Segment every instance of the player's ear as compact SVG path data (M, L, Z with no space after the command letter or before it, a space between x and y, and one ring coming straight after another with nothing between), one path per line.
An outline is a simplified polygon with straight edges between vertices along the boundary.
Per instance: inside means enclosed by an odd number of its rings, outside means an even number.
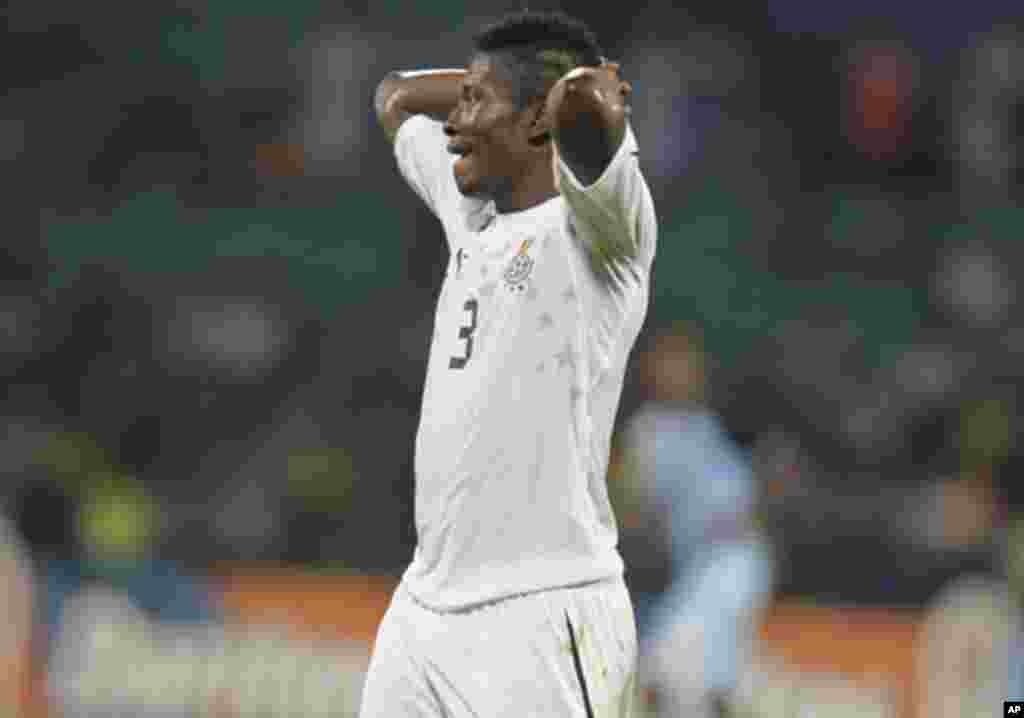
M527 109L527 116L529 124L528 129L528 140L531 146L540 148L546 145L551 139L550 124L546 115L546 98L540 97L531 101Z

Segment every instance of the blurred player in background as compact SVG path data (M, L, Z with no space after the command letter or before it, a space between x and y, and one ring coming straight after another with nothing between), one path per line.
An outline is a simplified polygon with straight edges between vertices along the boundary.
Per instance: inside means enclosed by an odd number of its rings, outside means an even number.
M630 86L619 77L619 66L604 59L591 31L566 15L523 12L479 33L468 69L392 73L380 83L376 97L377 116L393 145L401 174L442 223L451 255L438 303L416 447L416 551L380 627L363 695L362 716L628 716L634 711L636 630L606 484L611 434L629 355L646 315L657 228L651 195L639 167L636 141L628 122Z
M758 489L749 454L733 443L716 414L705 403L707 361L699 333L694 327L676 326L659 333L643 359L643 378L650 395L626 426L626 444L636 488L650 524L666 527L672 570L669 588L643 611L640 629L640 682L645 694L655 694L658 716L724 716L735 710L737 686L751 659L757 618L771 596L773 559L767 543L756 528L754 520Z

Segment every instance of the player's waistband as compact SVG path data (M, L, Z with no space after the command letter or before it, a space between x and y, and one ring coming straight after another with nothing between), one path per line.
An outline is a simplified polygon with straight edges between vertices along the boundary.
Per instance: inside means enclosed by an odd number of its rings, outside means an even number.
M593 587L605 584L610 586L624 582L624 578L621 574L567 584L542 587L528 590L505 594L485 600L450 608L441 608L431 605L417 597L407 584L403 577L396 589L396 594L410 601L425 610L438 614L468 614L478 611L487 609L501 603L547 592L553 592Z

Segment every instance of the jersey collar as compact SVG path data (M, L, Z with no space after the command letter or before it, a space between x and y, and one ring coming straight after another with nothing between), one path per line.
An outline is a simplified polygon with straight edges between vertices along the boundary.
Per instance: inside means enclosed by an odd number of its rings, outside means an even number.
M466 227L471 233L478 233L484 230L495 219L497 212L494 202L490 200L484 200L468 197L462 197L463 215L465 217Z

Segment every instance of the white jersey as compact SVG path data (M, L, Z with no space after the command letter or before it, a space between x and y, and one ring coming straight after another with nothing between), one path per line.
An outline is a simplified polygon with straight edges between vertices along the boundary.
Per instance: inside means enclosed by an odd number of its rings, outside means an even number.
M492 202L464 197L457 187L442 125L425 116L412 116L401 125L394 143L400 172L443 224L451 253L438 303L415 451L415 511L418 547L402 581L416 600L435 610L456 610L509 596L623 575L623 563L617 549L618 532L605 485L610 442L628 357L646 315L657 228L651 195L637 163L635 138L630 128L610 165L594 185L584 188L562 161L560 165L560 195L523 212L497 213Z

